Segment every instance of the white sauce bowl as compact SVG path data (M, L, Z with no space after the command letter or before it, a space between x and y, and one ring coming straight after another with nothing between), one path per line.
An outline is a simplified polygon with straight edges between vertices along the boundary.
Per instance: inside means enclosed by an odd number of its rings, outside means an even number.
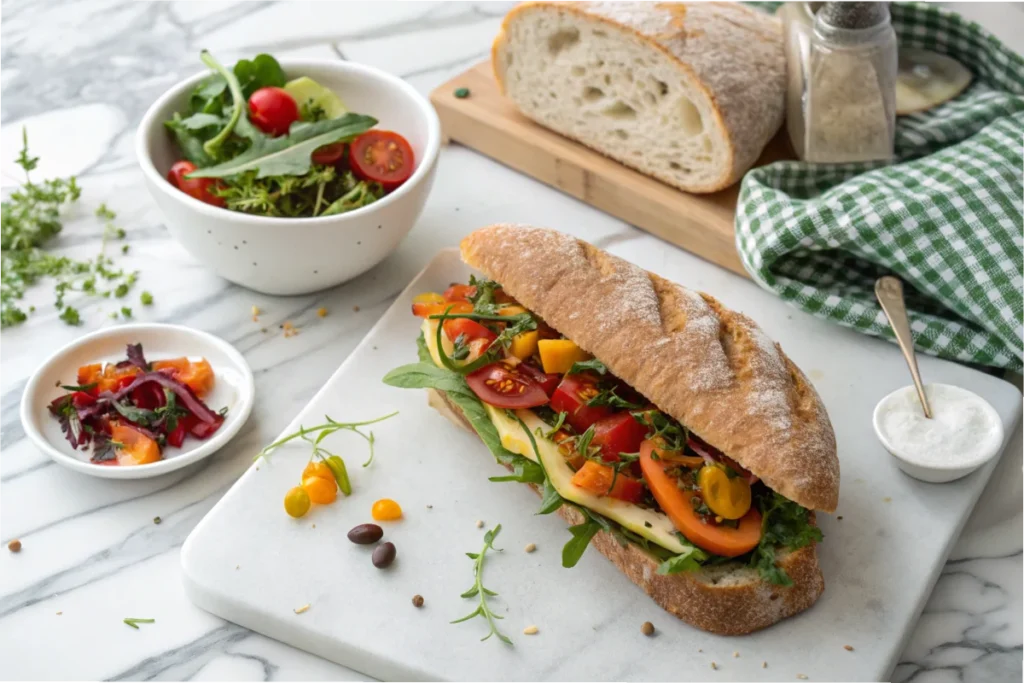
M136 132L136 155L150 192L164 214L170 234L197 259L225 279L265 294L294 295L317 291L346 282L372 268L391 253L414 225L424 206L432 184L441 141L440 121L430 102L402 79L377 69L350 62L323 60L283 60L281 64L289 79L305 75L337 93L350 110L378 118L377 129L397 131L409 141L415 155L415 172L402 186L373 204L344 214L310 218L279 218L251 215L212 206L191 197L172 186L165 178L172 164L183 157L164 123L176 111L183 111L190 93L196 84L211 74L206 70L173 86L149 108Z
M974 402L989 427L984 439L975 442L975 450L962 453L943 461L909 451L900 445L886 429L885 414L897 404L906 402L910 396L920 410L920 404L913 384L892 392L878 403L873 414L873 425L877 436L883 445L894 457L900 469L912 478L931 483L946 483L962 478L979 468L999 453L1003 444L1004 434L1001 419L996 411L985 399L970 391L956 386L936 383L924 386L935 419L938 419L937 403L932 394L936 391Z

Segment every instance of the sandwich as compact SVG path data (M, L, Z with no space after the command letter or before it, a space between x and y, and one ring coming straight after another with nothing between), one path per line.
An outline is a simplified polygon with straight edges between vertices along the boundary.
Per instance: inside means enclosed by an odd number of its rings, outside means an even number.
M471 233L461 243L462 260L483 274L439 292L416 295L411 311L422 319L418 362L394 369L383 380L392 386L427 389L430 404L451 421L476 433L508 473L491 480L526 482L541 494L540 513L557 512L571 524L561 562L572 568L591 544L661 607L698 628L725 635L749 633L809 608L823 592L824 584L815 549L822 538L814 511L834 512L838 502L839 469L834 433L821 400L802 372L755 323L706 294L691 291L570 236L549 229L494 224Z

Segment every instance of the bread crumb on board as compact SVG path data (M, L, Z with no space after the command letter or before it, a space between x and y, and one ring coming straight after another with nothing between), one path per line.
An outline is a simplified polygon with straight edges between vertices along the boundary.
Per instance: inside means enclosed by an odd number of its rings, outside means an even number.
M646 636L653 636L655 632L655 628L651 622L647 621L642 624L641 628L641 632Z
M9 542L7 546L9 551L13 553L17 553L21 551L22 547L22 542L18 539L14 539Z
M535 551L537 546L533 543L529 543L524 547L524 551L527 553L531 553Z
M711 661L710 666L711 669L713 670L717 670L718 668L717 664L715 661Z
M801 673L796 675L797 679L802 680L808 680L808 676L804 674Z
M847 644L843 646L845 650L849 651L853 651L854 650L853 646Z
M477 520L475 524L476 528L481 528L485 525L484 524L483 520Z
M530 625L523 629L523 635L535 635L540 631L536 625Z
M311 606L309 603L306 604L300 607L294 609L294 613L297 614L301 614L309 610Z

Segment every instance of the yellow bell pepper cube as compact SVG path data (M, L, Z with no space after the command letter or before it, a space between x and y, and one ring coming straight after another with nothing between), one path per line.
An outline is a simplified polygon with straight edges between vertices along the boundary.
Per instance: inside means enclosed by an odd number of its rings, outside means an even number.
M575 363L590 359L590 355L569 339L558 339L556 340L539 340L538 348L544 372L562 374L568 372Z
M527 313L528 311L523 306L517 305L507 305L497 309L497 314L501 316L512 316Z
M513 337L509 349L510 353L521 360L525 360L533 355L537 352L539 334L536 330L519 333Z

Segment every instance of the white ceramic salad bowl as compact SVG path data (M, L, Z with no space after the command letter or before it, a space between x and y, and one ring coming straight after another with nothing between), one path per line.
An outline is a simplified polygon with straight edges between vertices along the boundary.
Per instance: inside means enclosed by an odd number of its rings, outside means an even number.
M295 295L321 290L347 281L369 270L389 255L412 228L424 206L433 181L441 139L440 123L431 103L403 80L380 70L350 62L321 60L282 60L281 65L289 79L306 75L340 96L350 110L378 118L377 129L397 131L409 141L415 156L415 172L403 185L376 202L345 214L309 218L279 218L251 215L212 206L191 197L170 184L166 177L171 165L183 156L163 122L184 109L186 100L196 84L211 73L206 70L175 85L148 109L136 133L136 153L149 190L164 214L169 232L197 259L225 279L266 294Z

